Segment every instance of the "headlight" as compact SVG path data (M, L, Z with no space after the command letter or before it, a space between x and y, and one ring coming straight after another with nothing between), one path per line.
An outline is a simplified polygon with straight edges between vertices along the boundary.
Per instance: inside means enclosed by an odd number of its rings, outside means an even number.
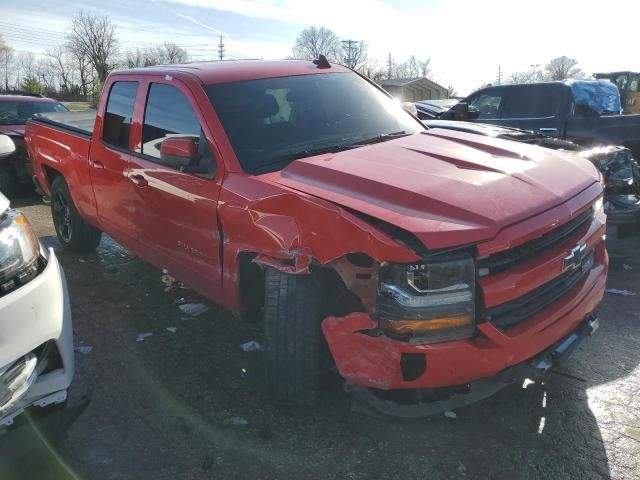
M0 295L7 293L30 280L38 270L39 244L37 236L24 216L20 212L9 210L0 220Z
M470 337L474 333L475 305L475 266L472 257L440 262L428 262L408 265L404 264L381 264L377 311L382 328L390 334L402 336L423 343L432 343Z

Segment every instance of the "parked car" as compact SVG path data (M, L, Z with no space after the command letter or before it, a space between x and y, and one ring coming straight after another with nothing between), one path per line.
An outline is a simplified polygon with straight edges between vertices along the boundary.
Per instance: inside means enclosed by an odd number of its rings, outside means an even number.
M17 211L9 208L9 201L0 193L0 434L4 432L24 410L30 407L45 407L65 403L74 372L74 356L70 307L64 274L52 249L45 250L25 217ZM0 157L12 154L15 148L7 136L0 135Z
M430 100L426 100L415 102L416 114L421 120L428 119L437 119L445 112L455 105L460 102L460 99L449 98L449 99Z
M26 121L35 114L49 112L62 112L67 111L66 107L57 101L52 99L37 96L17 95L0 95L0 134L9 136L16 146L16 151L11 155L4 158L0 163L0 193L11 194L18 184L31 184L33 173L24 142L24 133Z
M456 120L478 122L517 128L534 131L557 138L570 140L586 147L605 145L620 145L629 148L636 158L640 158L640 115L621 115L620 95L616 86L607 80L589 81L568 80L570 81L493 86L480 89L464 99L439 117L444 120Z
M105 231L124 246L239 316L264 316L267 376L276 399L289 403L311 403L316 399L322 344L326 342L338 370L354 393L381 411L408 416L432 413L485 397L509 383L552 366L598 327L593 311L603 297L608 261L604 242L605 224L599 171L585 159L533 146L458 132L428 130L374 83L344 67L320 60L314 61L240 61L152 67L111 73L104 86L93 130L79 128L73 113L53 114L28 121L26 135L29 152L41 189L50 196L56 233L63 246L77 252L94 250ZM413 395L414 403L401 402L395 395Z
M585 147L570 141L551 137L540 133L496 125L457 121L439 120L424 120L423 123L430 128L440 128L526 143L553 149L566 151L590 160L602 172L605 183L605 199L604 206L608 224L635 227L640 220L640 166L635 159L631 151L625 147L608 145L597 147Z

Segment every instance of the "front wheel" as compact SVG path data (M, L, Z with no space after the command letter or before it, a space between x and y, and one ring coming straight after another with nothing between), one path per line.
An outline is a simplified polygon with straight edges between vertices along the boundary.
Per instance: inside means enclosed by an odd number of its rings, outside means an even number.
M67 184L64 178L60 176L53 180L51 190L51 206L53 221L58 239L64 248L77 253L87 252L95 250L100 242L101 238L101 232L89 224L81 217L76 208L71 197Z
M274 397L277 401L288 404L312 405L315 401L318 388L321 342L321 282L316 274L289 274L268 268L265 277L265 319L266 347L269 383Z

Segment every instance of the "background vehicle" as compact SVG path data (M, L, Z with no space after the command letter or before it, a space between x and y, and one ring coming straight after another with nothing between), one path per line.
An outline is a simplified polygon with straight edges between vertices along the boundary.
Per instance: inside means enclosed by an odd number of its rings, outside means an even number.
M568 140L563 140L534 132L502 126L468 122L440 120L424 120L423 123L430 128L441 128L531 144L553 149L567 151L588 159L602 172L605 182L605 211L607 215L607 223L615 225L636 225L640 219L640 167L629 149L619 146L584 147Z
M432 100L427 100L415 102L418 118L423 119L434 119L440 117L445 112L455 105L460 102L460 99L448 98L450 99Z
M31 184L32 170L30 162L27 156L27 151L24 141L25 124L29 118L38 113L67 111L65 106L53 99L33 96L19 95L0 95L0 134L8 135L16 145L16 152L0 161L0 193L9 194L14 190L18 183Z
M617 86L620 92L622 105L625 114L640 114L640 73L627 71L621 71L623 72L601 73L594 74L594 78L609 80Z
M512 127L539 132L554 137L571 140L583 146L620 145L630 149L636 158L640 158L640 115L620 115L621 110L619 93L616 87L608 81L573 81L492 86L481 89L473 93L440 117L444 120L455 120L479 122Z
M605 224L599 175L593 164L577 157L532 146L457 132L428 130L378 87L346 68L318 61L243 61L169 66L114 72L106 81L93 129L85 129L74 114L52 114L29 121L25 136L42 190L51 196L52 213L59 240L68 250L85 251L96 248L103 230L132 251L238 315L256 316L263 312L269 380L276 398L286 402L311 404L316 397L323 337L343 378L379 410L412 416L451 406L423 404L424 392L444 387L452 402L468 402L493 393L518 375L549 366L597 328L592 312L603 296L608 261L603 240ZM409 411L377 396L398 389L415 397Z

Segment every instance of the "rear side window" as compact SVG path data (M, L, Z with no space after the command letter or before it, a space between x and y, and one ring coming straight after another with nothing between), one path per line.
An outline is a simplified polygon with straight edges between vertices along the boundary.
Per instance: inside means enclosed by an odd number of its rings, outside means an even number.
M148 96L144 119L142 146L142 154L161 160L160 145L165 138L178 136L182 137L190 136L200 140L201 134L201 127L193 109L185 96L175 87L163 84L151 84Z
M554 85L541 85L539 86L531 86L510 89L504 101L500 114L500 118L511 119L528 119L552 117L557 115L559 107L563 104L563 94L565 90Z
M110 145L122 148L129 149L129 143L131 126L134 109L134 104L138 86L138 82L115 82L112 86L108 99L103 128L103 140Z

